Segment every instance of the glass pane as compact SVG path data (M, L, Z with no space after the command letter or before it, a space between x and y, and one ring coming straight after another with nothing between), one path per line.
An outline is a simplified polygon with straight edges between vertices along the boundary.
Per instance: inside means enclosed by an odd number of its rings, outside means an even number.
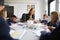
M52 3L51 1L50 8L50 12L55 11L55 1L53 1Z
M60 0L59 1L60 3Z
M60 11L60 2L59 4L59 13Z
M45 12L48 16L48 0L46 0L46 3Z

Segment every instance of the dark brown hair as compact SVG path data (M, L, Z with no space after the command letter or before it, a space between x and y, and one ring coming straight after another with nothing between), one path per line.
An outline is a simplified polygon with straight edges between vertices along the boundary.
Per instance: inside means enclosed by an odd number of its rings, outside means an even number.
M10 18L15 17L13 18L18 18L14 15L13 14Z
M46 16L46 14L42 15L45 16Z
M51 12L51 16L52 14L53 18L51 18L51 24L55 24L53 23L59 20L58 14L55 10L54 12Z
M31 11L35 8L31 8L29 12L29 16L31 13Z

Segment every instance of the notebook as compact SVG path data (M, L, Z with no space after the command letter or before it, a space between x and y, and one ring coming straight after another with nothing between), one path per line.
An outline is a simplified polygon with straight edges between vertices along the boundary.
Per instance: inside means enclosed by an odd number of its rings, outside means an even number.
M14 32L10 34L12 38L17 39L21 39L26 32L28 30L24 30L21 29L17 30Z

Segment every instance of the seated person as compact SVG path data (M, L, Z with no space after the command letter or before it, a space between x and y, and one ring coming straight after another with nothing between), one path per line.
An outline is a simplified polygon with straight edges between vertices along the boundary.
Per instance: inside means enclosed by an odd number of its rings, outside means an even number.
M43 20L40 22L46 24L48 23L47 16L45 13L43 16Z
M23 14L21 20L21 22L27 22L27 20L34 20L35 15L34 17L35 12L34 8L31 8L28 14Z
M0 5L0 12L5 6Z
M5 9L1 9L3 10L0 10L0 40L15 40L10 36L9 31L10 33L10 28L7 23L6 20L7 15L7 11Z
M16 23L16 21L14 21L18 18L14 15L13 14L10 18L10 19L7 20L7 22L10 26L11 24L12 23Z
M47 25L50 27L48 28L53 30L53 28L51 27L53 27L57 28L60 23L59 21L58 14L57 12L52 12L51 15L51 20Z
M58 13L57 12L53 12L51 13L51 21L46 25L51 26L47 28L52 32L48 33L44 31L44 32L42 32L41 39L40 40L45 40L44 38L45 38L45 34L47 36L50 35L51 33L53 33L54 30L56 29L59 28L59 25L60 25L59 18L58 18ZM54 29L53 27L55 27ZM49 38L47 37L47 38ZM47 39L46 40L47 40Z
M50 33L45 34L47 35L41 36L39 40L60 40L60 23L58 27L58 28L55 29Z

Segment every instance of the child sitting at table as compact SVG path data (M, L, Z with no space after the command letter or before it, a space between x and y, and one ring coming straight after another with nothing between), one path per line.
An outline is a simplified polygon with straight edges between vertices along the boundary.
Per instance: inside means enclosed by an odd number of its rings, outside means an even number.
M11 25L11 23L16 23L16 21L17 17L14 15L12 15L7 21L8 24Z
M46 14L43 15L43 20L40 22L46 24L48 23L47 17L48 18Z

